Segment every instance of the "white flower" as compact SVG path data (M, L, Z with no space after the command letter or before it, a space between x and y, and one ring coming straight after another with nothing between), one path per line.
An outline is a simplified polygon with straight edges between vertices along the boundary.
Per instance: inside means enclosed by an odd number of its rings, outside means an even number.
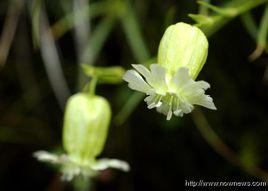
M184 113L185 114L190 113L193 109L195 105L199 105L214 110L216 110L213 100L210 96L205 94L205 90L207 90L210 86L207 82L203 81L195 81L190 77L188 68L184 67L180 67L175 74L166 71L166 68L158 64L152 64L149 71L144 65L131 65L137 70L128 70L123 77L123 78L128 84L131 89L145 93L147 96L144 100L147 104L149 109L156 108L158 112L162 113L167 116L167 120L171 120L172 114L182 117Z
M65 154L58 155L44 151L38 151L34 153L34 157L43 162L47 162L60 165L62 170L62 179L66 181L71 181L74 177L79 175L88 176L95 176L98 172L99 171L104 170L108 168L113 168L118 169L124 171L129 171L130 168L128 163L127 162L116 159L109 159L105 158L101 159L94 159L82 164L78 162L71 157Z

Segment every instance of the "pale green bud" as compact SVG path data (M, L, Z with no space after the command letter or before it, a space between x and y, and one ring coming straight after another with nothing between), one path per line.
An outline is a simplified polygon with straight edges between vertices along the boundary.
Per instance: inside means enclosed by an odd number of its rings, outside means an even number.
M205 62L207 57L208 49L208 42L206 37L202 31L196 27L185 23L180 22L174 25L169 26L165 32L162 38L159 46L158 55L158 61L157 63L165 67L168 72L173 74L177 72L179 68L184 67L189 69L189 75L194 79L197 77Z
M79 93L74 95L68 100L65 112L64 121L63 138L63 142L64 148L71 159L79 164L84 164L94 162L96 156L102 152L106 139L111 116L111 110L108 101L104 98L99 96L93 95L89 95L85 93Z

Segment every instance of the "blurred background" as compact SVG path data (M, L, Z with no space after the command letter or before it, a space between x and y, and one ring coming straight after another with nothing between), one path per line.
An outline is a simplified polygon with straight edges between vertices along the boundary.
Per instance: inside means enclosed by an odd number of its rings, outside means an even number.
M82 90L83 85L89 80L82 74L80 63L99 66L120 66L127 69L134 63L151 63L156 57L159 42L167 26L177 22L195 23L187 14L201 12L217 16L220 13L205 10L194 0L53 0L0 0L0 7L0 126L0 190L46 190L51 191L78 190L71 183L61 182L59 172L52 166L39 162L31 156L35 150L62 150L61 138L64 107L67 99L70 95ZM198 78L207 81L212 85L208 92L213 98L218 111L211 111L201 108L192 114L186 115L182 118L174 118L167 123L164 116L153 110L148 110L145 103L141 101L142 95L128 89L126 83L112 85L100 84L97 88L97 94L104 96L110 101L113 111L113 117L107 142L102 156L127 160L131 166L129 174L114 170L106 170L92 180L92 191L130 190L149 191L176 190L184 186L185 180L232 181L252 181L267 180L267 175L262 169L268 169L268 143L267 139L268 129L268 57L264 50L266 43L261 44L260 32L267 43L264 22L265 0L256 0L260 3L241 11L232 17L224 16L222 25L208 34L210 44L208 60ZM240 2L234 7L242 6L252 0L231 0L226 2ZM255 52L256 44L260 45Z

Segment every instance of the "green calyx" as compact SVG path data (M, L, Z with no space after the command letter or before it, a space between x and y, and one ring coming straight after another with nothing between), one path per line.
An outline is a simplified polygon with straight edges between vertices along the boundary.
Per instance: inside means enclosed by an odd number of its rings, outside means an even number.
M79 93L74 95L68 100L65 112L64 120L63 135L63 145L68 154L73 160L82 165L94 162L95 158L102 152L106 139L111 117L111 111L110 106L108 102L105 98L99 96L93 95L89 95L86 93Z
M165 32L160 42L158 53L158 59L157 63L161 65L167 69L167 71L173 74L177 72L179 68L184 67L188 68L190 76L194 79L196 79L204 64L206 60L208 52L208 42L206 37L202 31L198 28L194 26L185 23L179 22L179 23L169 26Z

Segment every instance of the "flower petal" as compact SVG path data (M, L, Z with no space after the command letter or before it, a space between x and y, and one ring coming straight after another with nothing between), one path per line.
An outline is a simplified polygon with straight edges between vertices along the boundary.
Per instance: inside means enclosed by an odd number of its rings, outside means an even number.
M197 81L196 83L198 87L203 89L206 90L209 88L210 88L210 84L208 82L201 80L202 81Z
M153 86L157 94L164 95L165 95L167 91L166 76L166 69L163 67L157 64L153 64L150 66L151 72L151 77L149 81L147 82L152 86Z
M189 71L188 68L182 67L180 68L179 68L177 72L173 78L173 83L175 83L178 87L182 87L188 83L191 82L192 79L191 78L189 75Z
M194 82L189 75L188 70L187 68L183 67L181 68L180 68L171 80L169 85L170 91L172 91L174 93L180 94L181 90L186 86Z
M130 170L130 167L128 163L127 162L116 159L102 159L98 160L94 165L93 164L91 168L94 170L104 170L108 168L112 168L119 169L123 171L127 171L126 172Z
M140 75L139 73L133 70L129 70L124 74L123 79L130 84L128 84L129 88L130 88L134 90L142 92L147 94L152 91L152 89L144 80Z
M181 109L183 113L187 114L191 112L194 108L194 106L189 102L188 101L188 100L181 99L180 102L179 108Z
M151 75L150 71L144 66L140 64L132 64L133 68L134 68L141 74L145 77L146 81L148 81L150 79Z
M41 150L39 151L34 152L33 156L39 160L40 161L44 162L59 163L59 157L57 155L50 153L46 151Z
M195 102L196 105L200 105L209 109L216 110L217 110L216 106L214 105L213 100L209 95L205 95L201 97L201 99Z
M148 96L143 100L147 103L148 107L148 109L151 109L156 107L160 107L162 103L162 96L156 94L152 94Z
M205 90L209 88L210 87L209 83L208 83L204 81L198 81L196 82L192 80L191 82L190 82L182 88L185 95L190 96L199 96L205 93Z

